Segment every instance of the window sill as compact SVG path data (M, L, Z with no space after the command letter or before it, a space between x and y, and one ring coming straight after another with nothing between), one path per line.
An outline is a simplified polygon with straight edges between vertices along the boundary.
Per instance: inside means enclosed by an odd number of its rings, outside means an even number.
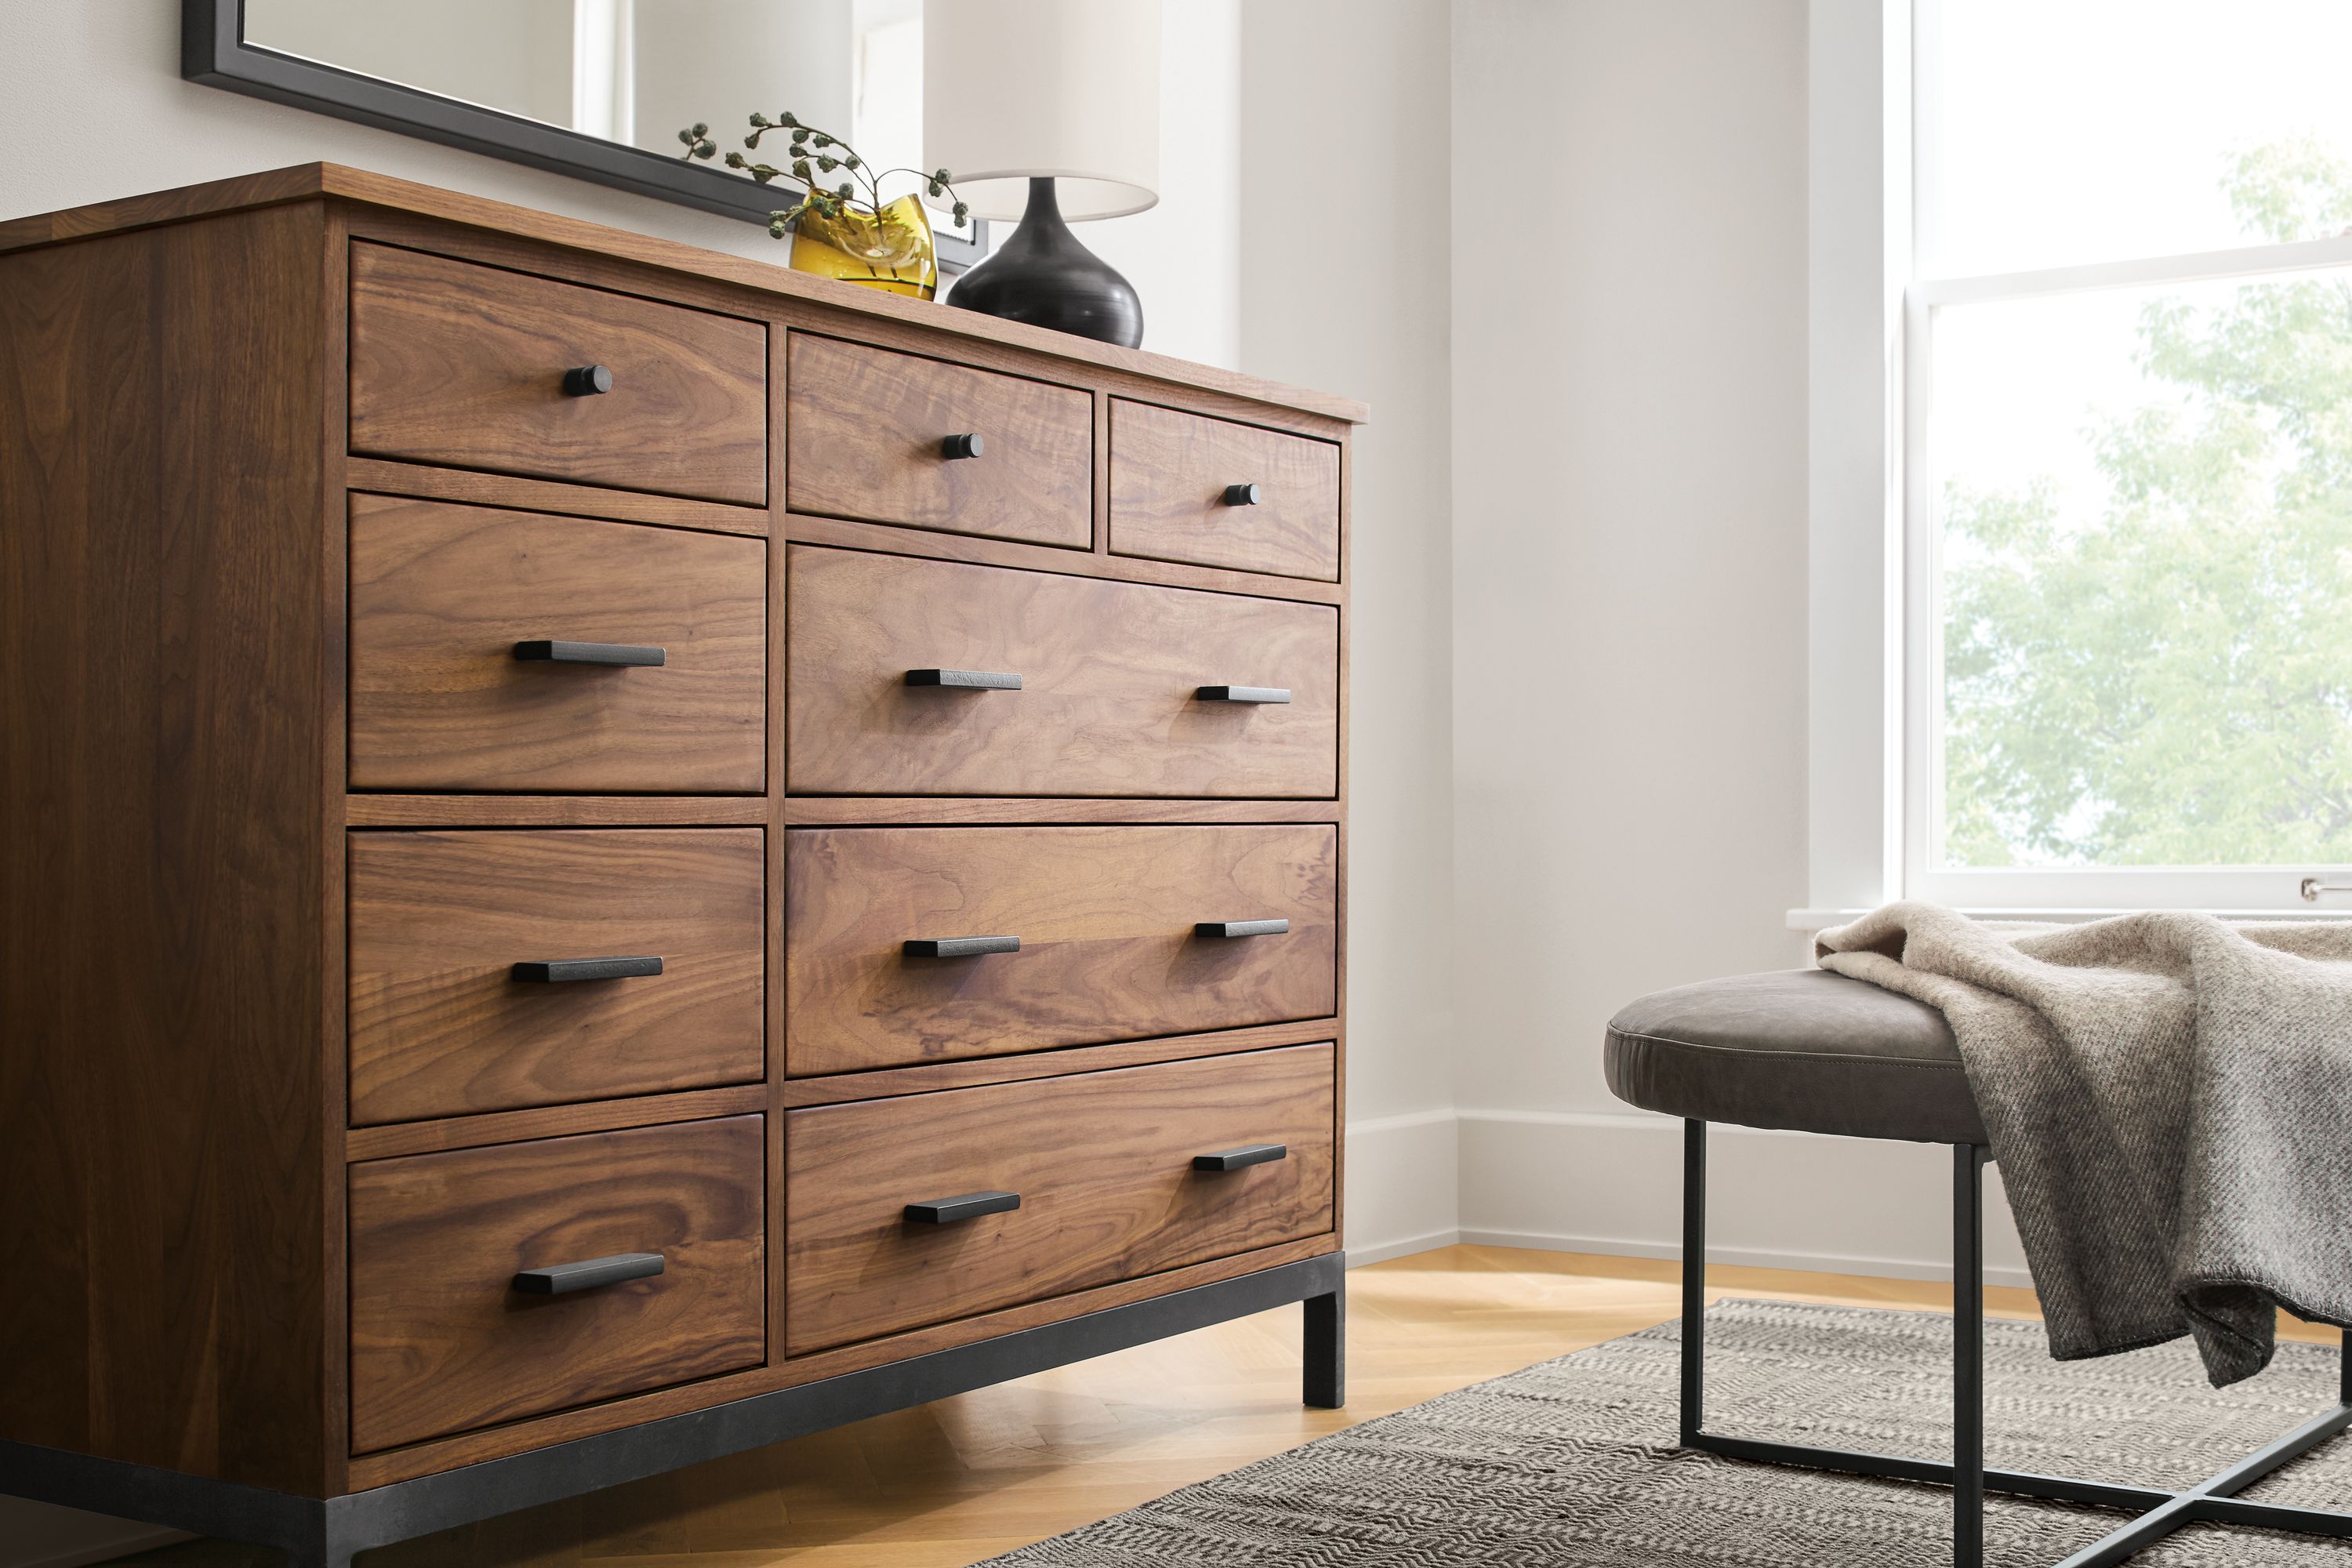
M2027 921L2063 923L2078 923L2142 911L2132 908L2052 908L2039 909L1966 907L1958 911L1981 921ZM2352 908L2305 907L2291 909L2218 909L2202 911L2225 919L2238 921L2352 921ZM1801 908L1785 911L1785 926L1790 931L1812 933L1853 921L1871 911L1865 909L1827 909Z

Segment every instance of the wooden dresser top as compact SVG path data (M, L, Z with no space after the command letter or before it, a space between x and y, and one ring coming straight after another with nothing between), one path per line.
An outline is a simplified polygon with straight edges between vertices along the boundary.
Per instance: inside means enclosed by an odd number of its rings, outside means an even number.
M1362 403L1224 370L792 271L779 263L764 262L335 164L314 163L0 222L0 253L224 213L319 198L332 198L402 211L648 265L774 294L908 323L949 335L1004 344L1352 423L1364 423L1370 413Z

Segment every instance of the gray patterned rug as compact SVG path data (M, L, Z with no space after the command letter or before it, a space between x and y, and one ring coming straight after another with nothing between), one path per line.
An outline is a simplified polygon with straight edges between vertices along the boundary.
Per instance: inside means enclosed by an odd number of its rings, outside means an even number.
M1750 1568L1945 1567L1948 1563L1948 1493L1930 1487L1734 1462L1675 1448L1678 1324L1670 1322L1371 1421L992 1562L995 1568ZM2338 1368L2334 1350L2287 1343L2268 1372L2224 1391L2210 1390L2187 1342L2106 1360L2062 1364L2049 1361L2038 1325L1988 1324L1989 1461L1994 1467L2165 1486L2192 1485L2333 1404ZM1732 1300L1709 1310L1709 1428L1744 1436L1931 1457L1948 1455L1950 1321L1938 1315ZM2272 1532L2192 1526L2133 1561L2146 1568L2347 1568L2352 1545ZM1995 1498L1989 1505L1988 1568L2045 1568L2116 1527L2122 1514ZM2352 1510L2352 1435L2268 1479L2245 1496L2313 1507Z

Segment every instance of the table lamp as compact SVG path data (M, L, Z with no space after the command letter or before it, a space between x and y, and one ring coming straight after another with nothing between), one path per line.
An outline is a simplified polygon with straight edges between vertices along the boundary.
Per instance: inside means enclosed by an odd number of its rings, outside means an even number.
M1139 213L1158 202L1160 0L928 0L924 9L924 137L926 166L950 170L957 193L981 218L1022 220L1013 235L957 280L948 304L1132 347L1141 342L1140 299L1126 279L1078 242L1068 223Z

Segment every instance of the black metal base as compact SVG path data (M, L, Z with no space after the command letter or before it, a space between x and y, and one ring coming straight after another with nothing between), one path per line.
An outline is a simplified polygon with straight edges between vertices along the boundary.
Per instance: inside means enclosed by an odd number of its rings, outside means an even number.
M2055 1568L2103 1568L2124 1562L2192 1521L2245 1525L2329 1537L2352 1538L2352 1514L2240 1500L2234 1494L2352 1426L2352 1340L2347 1340L2336 1407L2319 1414L2263 1449L2190 1489L2176 1490L1984 1468L1982 1173L1988 1152L1980 1146L1954 1147L1955 1355L1954 1458L1946 1462L1727 1436L1704 1430L1704 1268L1706 1217L1706 1121L1685 1121L1682 1299L1680 1440L1685 1447L1741 1460L1947 1485L1954 1489L1953 1561L1957 1568L1982 1568L1984 1497L1987 1491L2126 1510L2138 1517L2058 1563Z
M1322 1408L1343 1403L1344 1254L1334 1253L949 1350L362 1492L320 1500L23 1444L0 1442L0 1492L278 1550L294 1568L347 1568L355 1553L939 1399L1297 1301L1305 1302L1303 1402Z

